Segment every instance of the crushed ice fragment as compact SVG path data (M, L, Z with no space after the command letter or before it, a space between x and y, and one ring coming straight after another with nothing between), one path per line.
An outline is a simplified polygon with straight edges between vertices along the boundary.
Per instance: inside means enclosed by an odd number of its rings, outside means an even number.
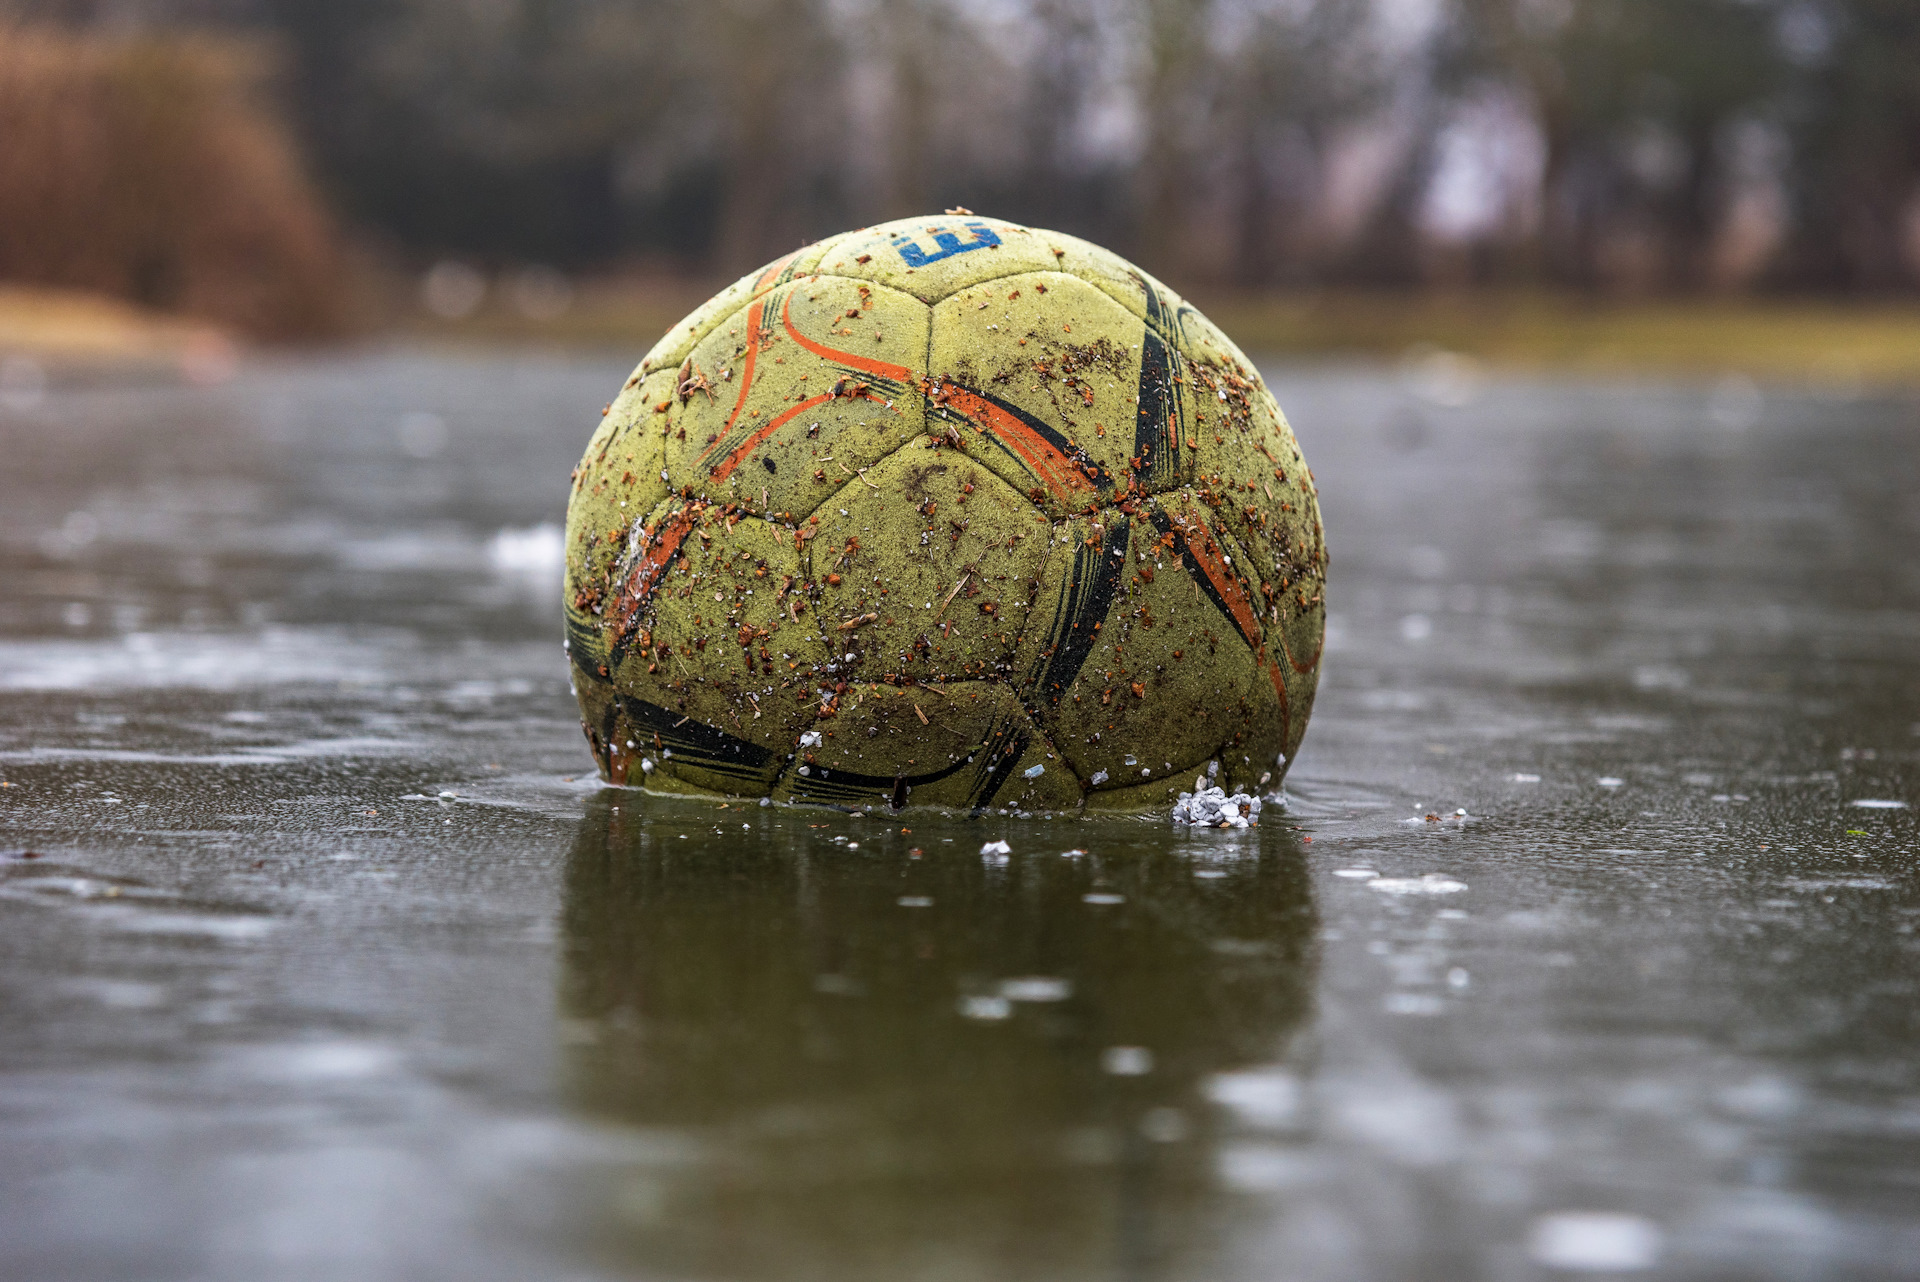
M1568 1211L1542 1215L1533 1222L1528 1239L1528 1252L1534 1262L1545 1267L1584 1272L1619 1272L1648 1270L1657 1264L1662 1250L1662 1231L1654 1221L1636 1215L1610 1212Z
M1180 794L1170 816L1173 822L1186 825L1224 828L1246 828L1252 825L1249 816L1258 816L1262 804L1259 799L1242 792L1229 796L1220 786L1206 786L1202 778L1196 778L1195 792Z
M1107 1073L1118 1076L1144 1076L1152 1071L1154 1059L1151 1051L1144 1047L1130 1046L1114 1046L1106 1049L1102 1055L1102 1067Z
M1163 1106L1149 1110L1142 1118L1139 1131L1148 1139L1157 1143L1175 1143L1187 1138L1191 1130L1184 1114L1178 1109Z
M967 1018L986 1021L1001 1020L1009 1017L1012 1009L1010 1002L1005 996L963 996L958 1005L960 1014Z
M1299 1080L1290 1073L1274 1070L1245 1070L1212 1075L1205 1084L1205 1095L1213 1103L1229 1110L1242 1125L1256 1129L1283 1129L1296 1121L1302 1102L1302 1092Z
M1469 888L1466 883L1438 874L1429 873L1417 878L1390 878L1376 877L1366 883L1370 888L1383 893L1402 895L1443 895L1464 892Z

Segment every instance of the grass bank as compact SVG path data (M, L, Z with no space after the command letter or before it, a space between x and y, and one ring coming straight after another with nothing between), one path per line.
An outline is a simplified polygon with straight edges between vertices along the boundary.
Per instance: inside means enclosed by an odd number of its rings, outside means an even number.
M171 314L155 312L102 294L0 284L0 398L39 386L51 374L99 373L139 376L183 377L191 381L218 381L232 366L238 353L230 334L215 326Z
M1920 303L1844 304L1812 300L1672 301L1588 304L1572 298L1539 294L1413 295L1343 293L1202 296L1198 303L1247 350L1264 356L1395 360L1424 349L1457 352L1499 369L1628 376L1714 377L1737 372L1763 382L1813 383L1851 389L1879 386L1920 387ZM432 317L413 303L411 287L393 281L386 310L388 332L408 340L461 345L538 345L639 355L713 291L709 282L661 277L582 282L564 308L534 319L515 307L507 290L491 290L484 304L460 321ZM0 285L0 352L34 352L64 364L149 363L210 342L206 327L101 297Z
M1248 352L1271 356L1395 359L1422 348L1462 353L1495 368L1621 375L1713 376L1740 372L1761 381L1810 382L1849 386L1920 385L1920 302L1858 304L1795 299L1599 302L1542 293L1409 294L1343 291L1320 293L1200 294L1195 301ZM445 321L410 312L397 321L406 332L455 341L537 342L614 348L639 354L716 288L707 283L667 278L582 283L565 312L533 321L496 296L466 320Z
M1229 295L1204 299L1206 313L1248 351L1303 356L1344 354L1393 358L1424 346L1458 352L1495 367L1623 375L1748 375L1760 381L1812 382L1839 385L1920 385L1920 303L1844 303L1819 300L1771 299L1597 302L1540 293L1414 295L1342 292L1306 295Z

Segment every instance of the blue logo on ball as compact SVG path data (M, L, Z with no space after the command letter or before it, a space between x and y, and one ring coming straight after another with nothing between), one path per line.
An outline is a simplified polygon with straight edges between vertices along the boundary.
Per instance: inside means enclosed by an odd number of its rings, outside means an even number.
M958 234L943 227L931 227L928 231L940 251L930 254L923 250L916 241L904 235L894 239L894 246L908 266L918 268L966 252L1000 245L1001 241L991 229L982 223L970 222L964 226L974 236L970 242L963 242Z

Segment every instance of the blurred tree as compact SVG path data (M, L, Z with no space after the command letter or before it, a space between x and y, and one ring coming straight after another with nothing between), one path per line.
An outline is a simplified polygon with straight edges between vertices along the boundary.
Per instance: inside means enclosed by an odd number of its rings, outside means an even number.
M1740 119L1773 113L1784 86L1784 63L1774 36L1775 12L1759 0L1456 0L1446 34L1446 64L1456 86L1489 76L1518 84L1531 99L1545 145L1543 244L1545 269L1555 278L1587 286L1701 285L1709 277L1709 250L1723 211L1722 138Z
M198 314L267 337L311 336L341 329L349 309L335 229L305 173L291 134L257 94L272 60L257 44L226 38L126 34L109 38L0 27L0 278L100 291L156 307Z
M680 75L674 11L662 3L587 3L582 0L334 0L318 5L296 0L259 0L265 15L297 51L295 98L326 173L354 218L419 249L541 259L574 264L602 259L617 250L625 237L613 159L622 146L669 110Z
M1103 35L1111 26L1111 6L1101 0L1035 0L1030 9L1035 33L1029 52L1020 127L1022 155L1019 182L1023 215L1038 224L1083 231L1099 219L1087 180L1105 159L1092 155L1086 139L1089 116L1100 109L1095 96L1110 77L1105 62L1110 50Z
M874 206L881 218L896 218L924 212L933 207L939 65L959 37L952 28L951 13L944 6L922 0L895 0L874 5L863 20L873 25L869 40L853 39L856 55L861 45L870 43L887 68L888 84L878 142L883 156Z
M1374 11L1368 0L1297 0L1293 3L1264 4L1242 11L1243 30L1228 56L1219 116L1237 190L1234 230L1233 275L1239 282L1265 284L1306 278L1328 267L1333 249L1322 217L1331 155L1344 128L1385 104L1385 64L1369 31Z
M1476 229L1466 272L1524 272L1589 288L1698 288L1750 277L1787 241L1774 279L1819 287L1881 288L1920 278L1920 3L1910 0L1209 0L661 0L0 0L0 18L124 28L215 23L277 33L291 69L282 87L337 204L353 223L410 255L459 254L584 266L649 253L738 271L839 226L959 203L1096 237L1171 275L1261 283L1323 279L1412 282L1438 260L1422 212L1438 181L1535 183L1533 163L1495 177L1460 173L1461 137L1478 129L1538 130L1538 190L1501 198L1528 213Z
M1139 0L1134 20L1140 33L1137 46L1141 68L1138 95L1144 135L1139 171L1137 254L1150 270L1169 273L1191 249L1185 243L1185 215L1190 205L1196 158L1206 132L1205 112L1209 97L1209 31L1218 0Z
M1795 228L1782 274L1793 283L1829 288L1883 289L1920 283L1920 5L1911 0L1809 0L1783 10L1778 35L1797 72L1791 111Z
M840 49L832 39L822 0L693 0L685 19L693 24L679 50L693 73L680 76L675 91L713 102L721 125L723 199L714 253L725 271L745 271L805 241L815 225L808 206L827 193L816 191L815 180L830 172L832 150L844 137L845 99L839 81Z

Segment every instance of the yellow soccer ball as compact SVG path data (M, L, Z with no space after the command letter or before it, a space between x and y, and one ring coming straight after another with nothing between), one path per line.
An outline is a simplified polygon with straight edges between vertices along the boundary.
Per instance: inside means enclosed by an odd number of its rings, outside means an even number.
M605 778L662 792L757 797L851 808L916 806L1043 813L1149 810L1167 805L1197 768L1217 760L1228 789L1273 786L1296 751L1311 709L1322 648L1326 557L1312 478L1286 421L1248 359L1192 306L1126 260L1072 237L962 212L862 228L798 250L727 288L674 328L646 355L604 417L574 475L567 527L566 633L586 735Z

